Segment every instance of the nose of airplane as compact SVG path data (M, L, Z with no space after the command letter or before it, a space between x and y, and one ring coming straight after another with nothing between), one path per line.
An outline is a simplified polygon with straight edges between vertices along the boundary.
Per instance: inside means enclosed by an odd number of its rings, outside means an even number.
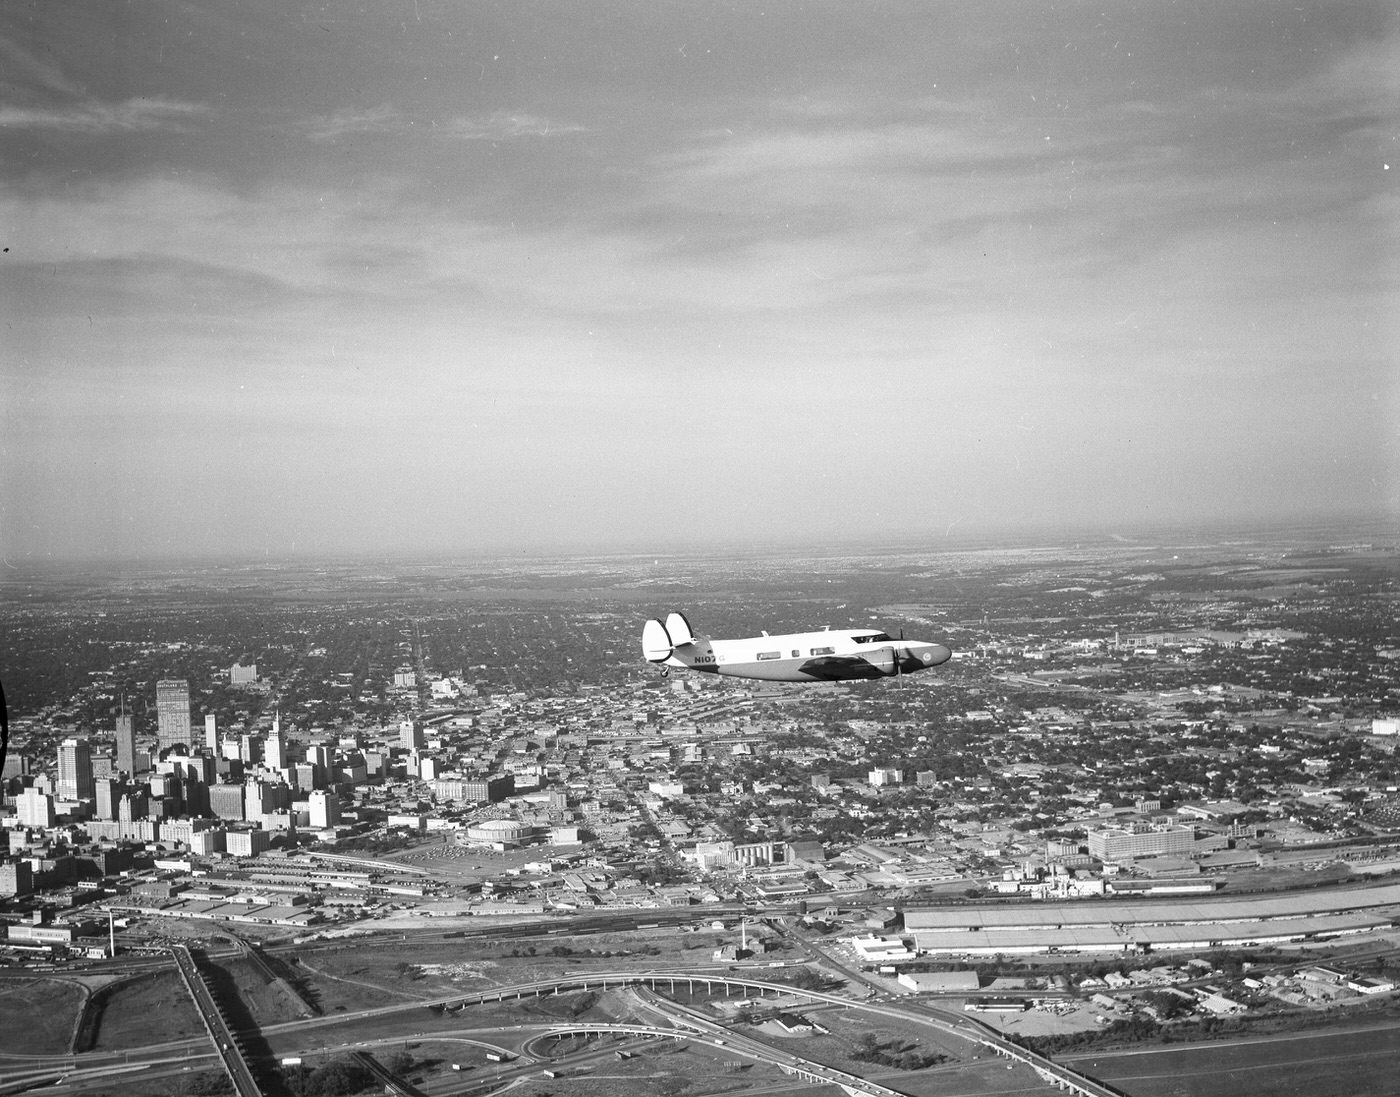
M921 645L917 653L921 663L929 667L943 664L951 658L951 650L942 644L930 643L932 644Z
M913 642L905 645L900 667L906 672L940 665L951 658L951 650L942 644L920 642Z

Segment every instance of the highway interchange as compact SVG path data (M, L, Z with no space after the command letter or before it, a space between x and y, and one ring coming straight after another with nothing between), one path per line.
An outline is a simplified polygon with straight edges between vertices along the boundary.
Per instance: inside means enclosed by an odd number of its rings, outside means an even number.
M675 1039L722 1049L726 1057L764 1064L805 1082L835 1084L851 1094L889 1095L903 1092L879 1081L780 1050L701 1011L664 997L656 989L701 985L746 995L797 995L809 1001L854 1010L866 1016L919 1025L969 1043L968 1058L996 1054L1026 1065L1045 1081L1065 1090L1100 1097L1117 1097L1119 1092L1018 1046L965 1015L888 998L866 985L856 988L861 998L802 989L764 980L724 969L592 972L492 988L469 995L456 994L262 1026L256 1033L233 1032L188 949L175 945L166 959L132 958L131 965L140 971L156 963L174 964L202 1020L208 1039L173 1041L126 1052L99 1052L53 1057L6 1056L0 1096L44 1086L49 1093L79 1093L94 1084L112 1084L121 1073L142 1073L143 1080L217 1065L228 1076L238 1097L257 1097L265 1091L243 1052L248 1037L257 1036L286 1055L298 1050L321 1053L350 1052L403 1043L402 1021L415 1025L414 1038L435 1041L455 1041L489 1050L502 1060L490 1077L494 1085L561 1065L528 1053L543 1038L576 1034ZM481 1016L477 1025L454 1024L468 1005L591 989L623 989L634 998L639 1024L557 1021L500 1026ZM351 1029L361 1036L366 1021L398 1022L392 1035L366 1041L335 1037L336 1029ZM434 1091L435 1097L481 1089L488 1078L481 1072Z

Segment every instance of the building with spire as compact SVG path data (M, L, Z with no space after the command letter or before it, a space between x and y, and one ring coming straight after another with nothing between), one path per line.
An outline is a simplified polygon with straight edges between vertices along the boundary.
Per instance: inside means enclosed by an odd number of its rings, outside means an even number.
M137 762L136 755L136 741L133 715L125 711L124 695L121 701L121 711L116 718L115 731L115 744L116 766L119 771L131 775L135 775Z
M272 726L265 745L264 764L271 768L280 770L286 767L288 763L288 759L285 742L280 723L280 712L275 710Z

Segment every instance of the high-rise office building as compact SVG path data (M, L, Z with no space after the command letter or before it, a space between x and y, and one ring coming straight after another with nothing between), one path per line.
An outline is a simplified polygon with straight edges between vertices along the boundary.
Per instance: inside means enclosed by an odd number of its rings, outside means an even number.
M211 713L206 715L205 720L205 746L211 752L217 753L218 749L218 737L216 715Z
M413 720L405 720L400 723L400 746L409 750L421 749L425 742L422 726Z
M75 800L92 798L95 794L90 743L85 739L69 738L61 743L58 754L58 779L56 789L59 800Z
M148 794L141 790L134 790L120 797L118 804L118 822L131 822L146 818L150 810L150 802Z
M271 730L267 738L264 749L264 764L269 767L280 770L287 766L288 761L285 742L280 723L280 713L275 713Z
M48 828L54 825L56 818L53 799L40 788L32 786L22 790L16 800L17 818L21 826L30 826Z
M224 783L210 786L208 792L210 813L218 818L228 820L243 820L246 816L245 788L241 783Z
M136 741L133 716L125 711L123 701L123 710L116 718L115 733L116 770L132 775L136 773Z
M264 756L264 741L262 737L252 733L240 736L239 758L247 768L262 763Z
M172 746L183 745L188 753L192 743L189 687L186 679L162 679L156 683L156 700L158 727L158 750L161 754Z
M340 821L340 807L339 798L333 793L322 791L312 791L309 797L309 807L310 825L314 828L321 829L337 825Z
M97 779L95 783L95 817L100 820L116 820L121 797L129 793L130 789L123 777Z

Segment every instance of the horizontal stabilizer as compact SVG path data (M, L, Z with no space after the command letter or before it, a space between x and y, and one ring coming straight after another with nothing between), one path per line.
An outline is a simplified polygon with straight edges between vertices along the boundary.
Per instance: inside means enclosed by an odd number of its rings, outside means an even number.
M681 612L671 612L666 619L665 628L673 645L677 647L692 643L695 638L687 618Z
M642 637L642 645L645 657L649 662L660 663L671 657L673 645L666 628L659 620L649 619L644 626Z

